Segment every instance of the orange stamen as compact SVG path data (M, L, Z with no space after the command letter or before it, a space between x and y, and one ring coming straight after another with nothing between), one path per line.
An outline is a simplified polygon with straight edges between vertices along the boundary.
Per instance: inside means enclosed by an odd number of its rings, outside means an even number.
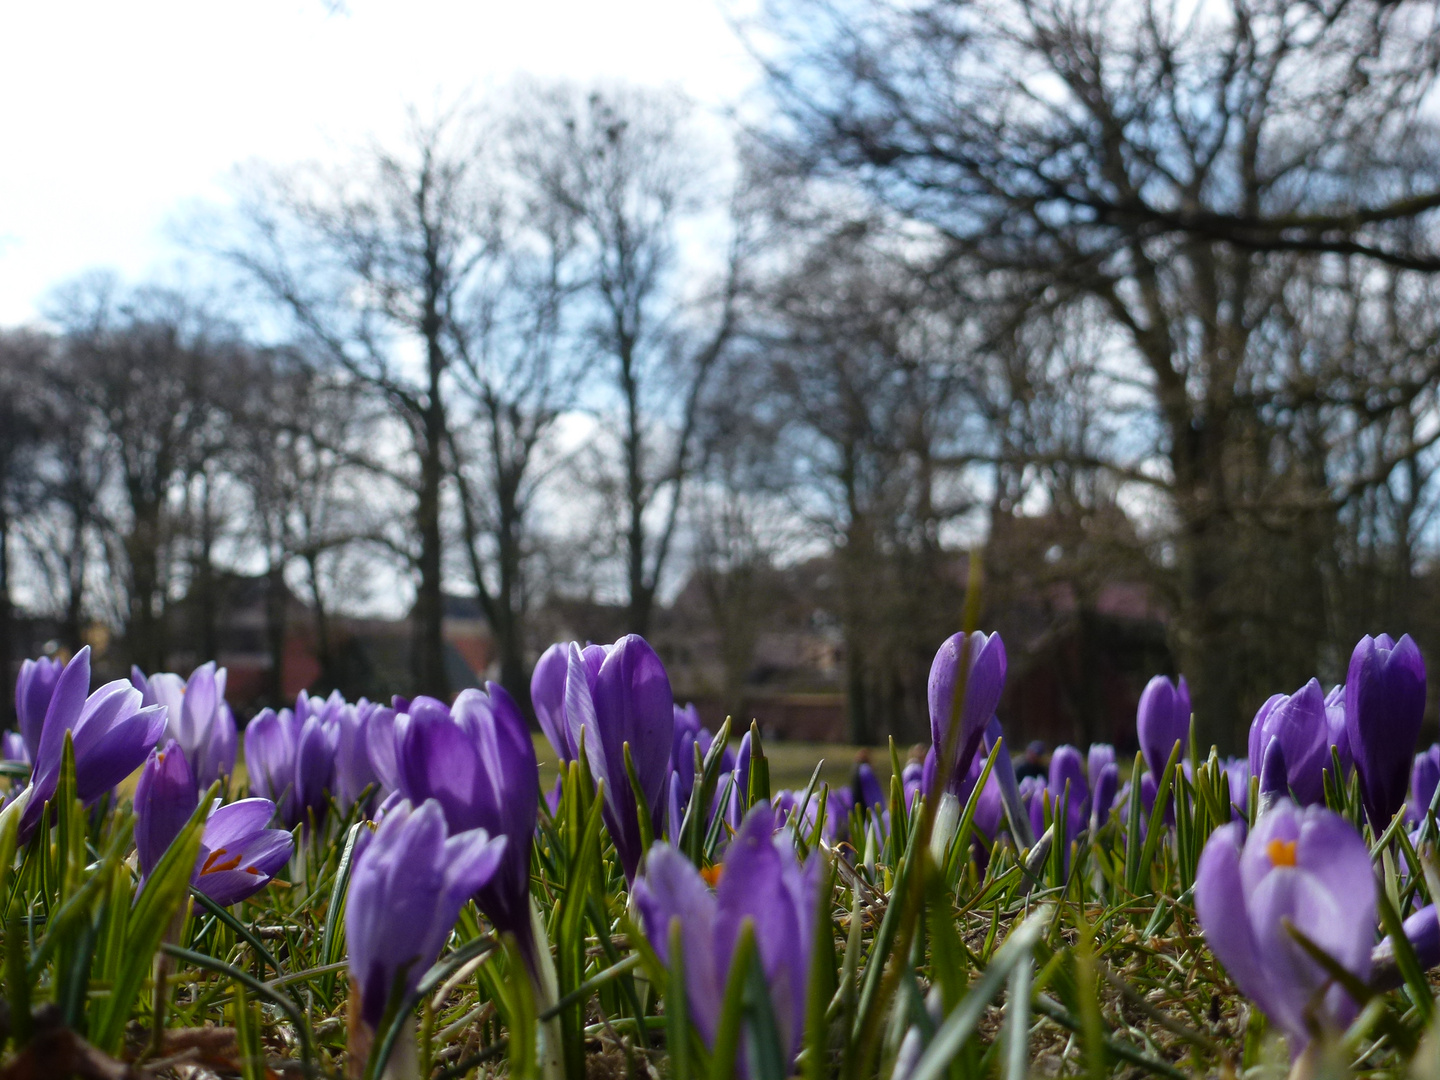
M202 867L201 875L232 870L238 866L242 860L242 856L238 854L226 862L217 864L216 860L227 852L222 847L210 855Z
M1274 866L1296 866L1296 841L1276 839L1270 841L1266 847L1267 854Z
M718 885L723 869L723 864L716 864L701 870L701 874L703 878L712 888Z

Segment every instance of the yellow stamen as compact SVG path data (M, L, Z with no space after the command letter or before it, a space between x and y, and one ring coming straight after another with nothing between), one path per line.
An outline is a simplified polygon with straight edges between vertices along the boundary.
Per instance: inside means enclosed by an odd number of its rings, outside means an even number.
M1273 866L1296 866L1296 841L1276 839L1270 841L1265 848Z

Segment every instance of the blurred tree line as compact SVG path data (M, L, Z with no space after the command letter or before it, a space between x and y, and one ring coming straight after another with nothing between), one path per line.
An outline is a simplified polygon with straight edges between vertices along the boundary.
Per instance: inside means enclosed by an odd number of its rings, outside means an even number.
M230 219L201 245L234 275L233 290L203 296L89 276L56 293L45 325L0 336L0 635L19 591L55 616L71 648L97 623L113 628L126 659L159 669L174 652L166 609L238 569L271 582L269 640L279 660L288 587L311 605L323 648L327 615L362 603L385 571L411 593L413 689L446 693L440 631L446 590L475 593L496 640L501 680L523 700L537 648L534 613L549 595L608 597L641 634L681 577L698 582L734 690L773 602L774 568L822 552L833 559L828 608L839 622L854 737L922 732L929 655L958 621L964 548L982 545L990 612L1061 583L1085 613L1108 581L1143 582L1167 611L1171 651L1193 685L1203 735L1234 746L1258 703L1315 675L1338 682L1355 638L1382 629L1440 643L1433 607L1440 332L1440 175L1433 88L1440 51L1435 2L1231 0L1217 7L1065 0L785 0L741 27L766 73L759 95L725 131L671 91L533 84L412 124L407 137L339 163L250 172Z

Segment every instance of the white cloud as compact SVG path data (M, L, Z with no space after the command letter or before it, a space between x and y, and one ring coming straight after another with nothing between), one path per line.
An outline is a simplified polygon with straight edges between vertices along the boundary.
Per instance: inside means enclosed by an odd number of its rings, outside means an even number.
M131 277L156 272L180 257L164 226L186 203L219 198L235 164L254 158L278 162L327 156L372 134L382 138L400 128L408 104L424 108L507 81L519 72L578 79L611 78L680 86L703 104L717 106L740 95L753 71L714 0L528 0L524 4L449 0L349 0L344 13L331 14L322 0L253 0L245 4L197 3L193 0L88 1L0 5L0 37L6 53L0 76L0 325L33 318L38 303L55 284L94 266L110 266Z

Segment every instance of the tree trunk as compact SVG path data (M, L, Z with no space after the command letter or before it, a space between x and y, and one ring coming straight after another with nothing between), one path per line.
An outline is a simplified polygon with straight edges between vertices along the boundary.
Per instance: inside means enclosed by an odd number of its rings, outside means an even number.
M270 654L270 668L267 681L267 697L272 706L279 708L285 700L284 674L286 626L287 622L287 599L282 560L272 559L267 574L266 603L266 629L268 650Z

